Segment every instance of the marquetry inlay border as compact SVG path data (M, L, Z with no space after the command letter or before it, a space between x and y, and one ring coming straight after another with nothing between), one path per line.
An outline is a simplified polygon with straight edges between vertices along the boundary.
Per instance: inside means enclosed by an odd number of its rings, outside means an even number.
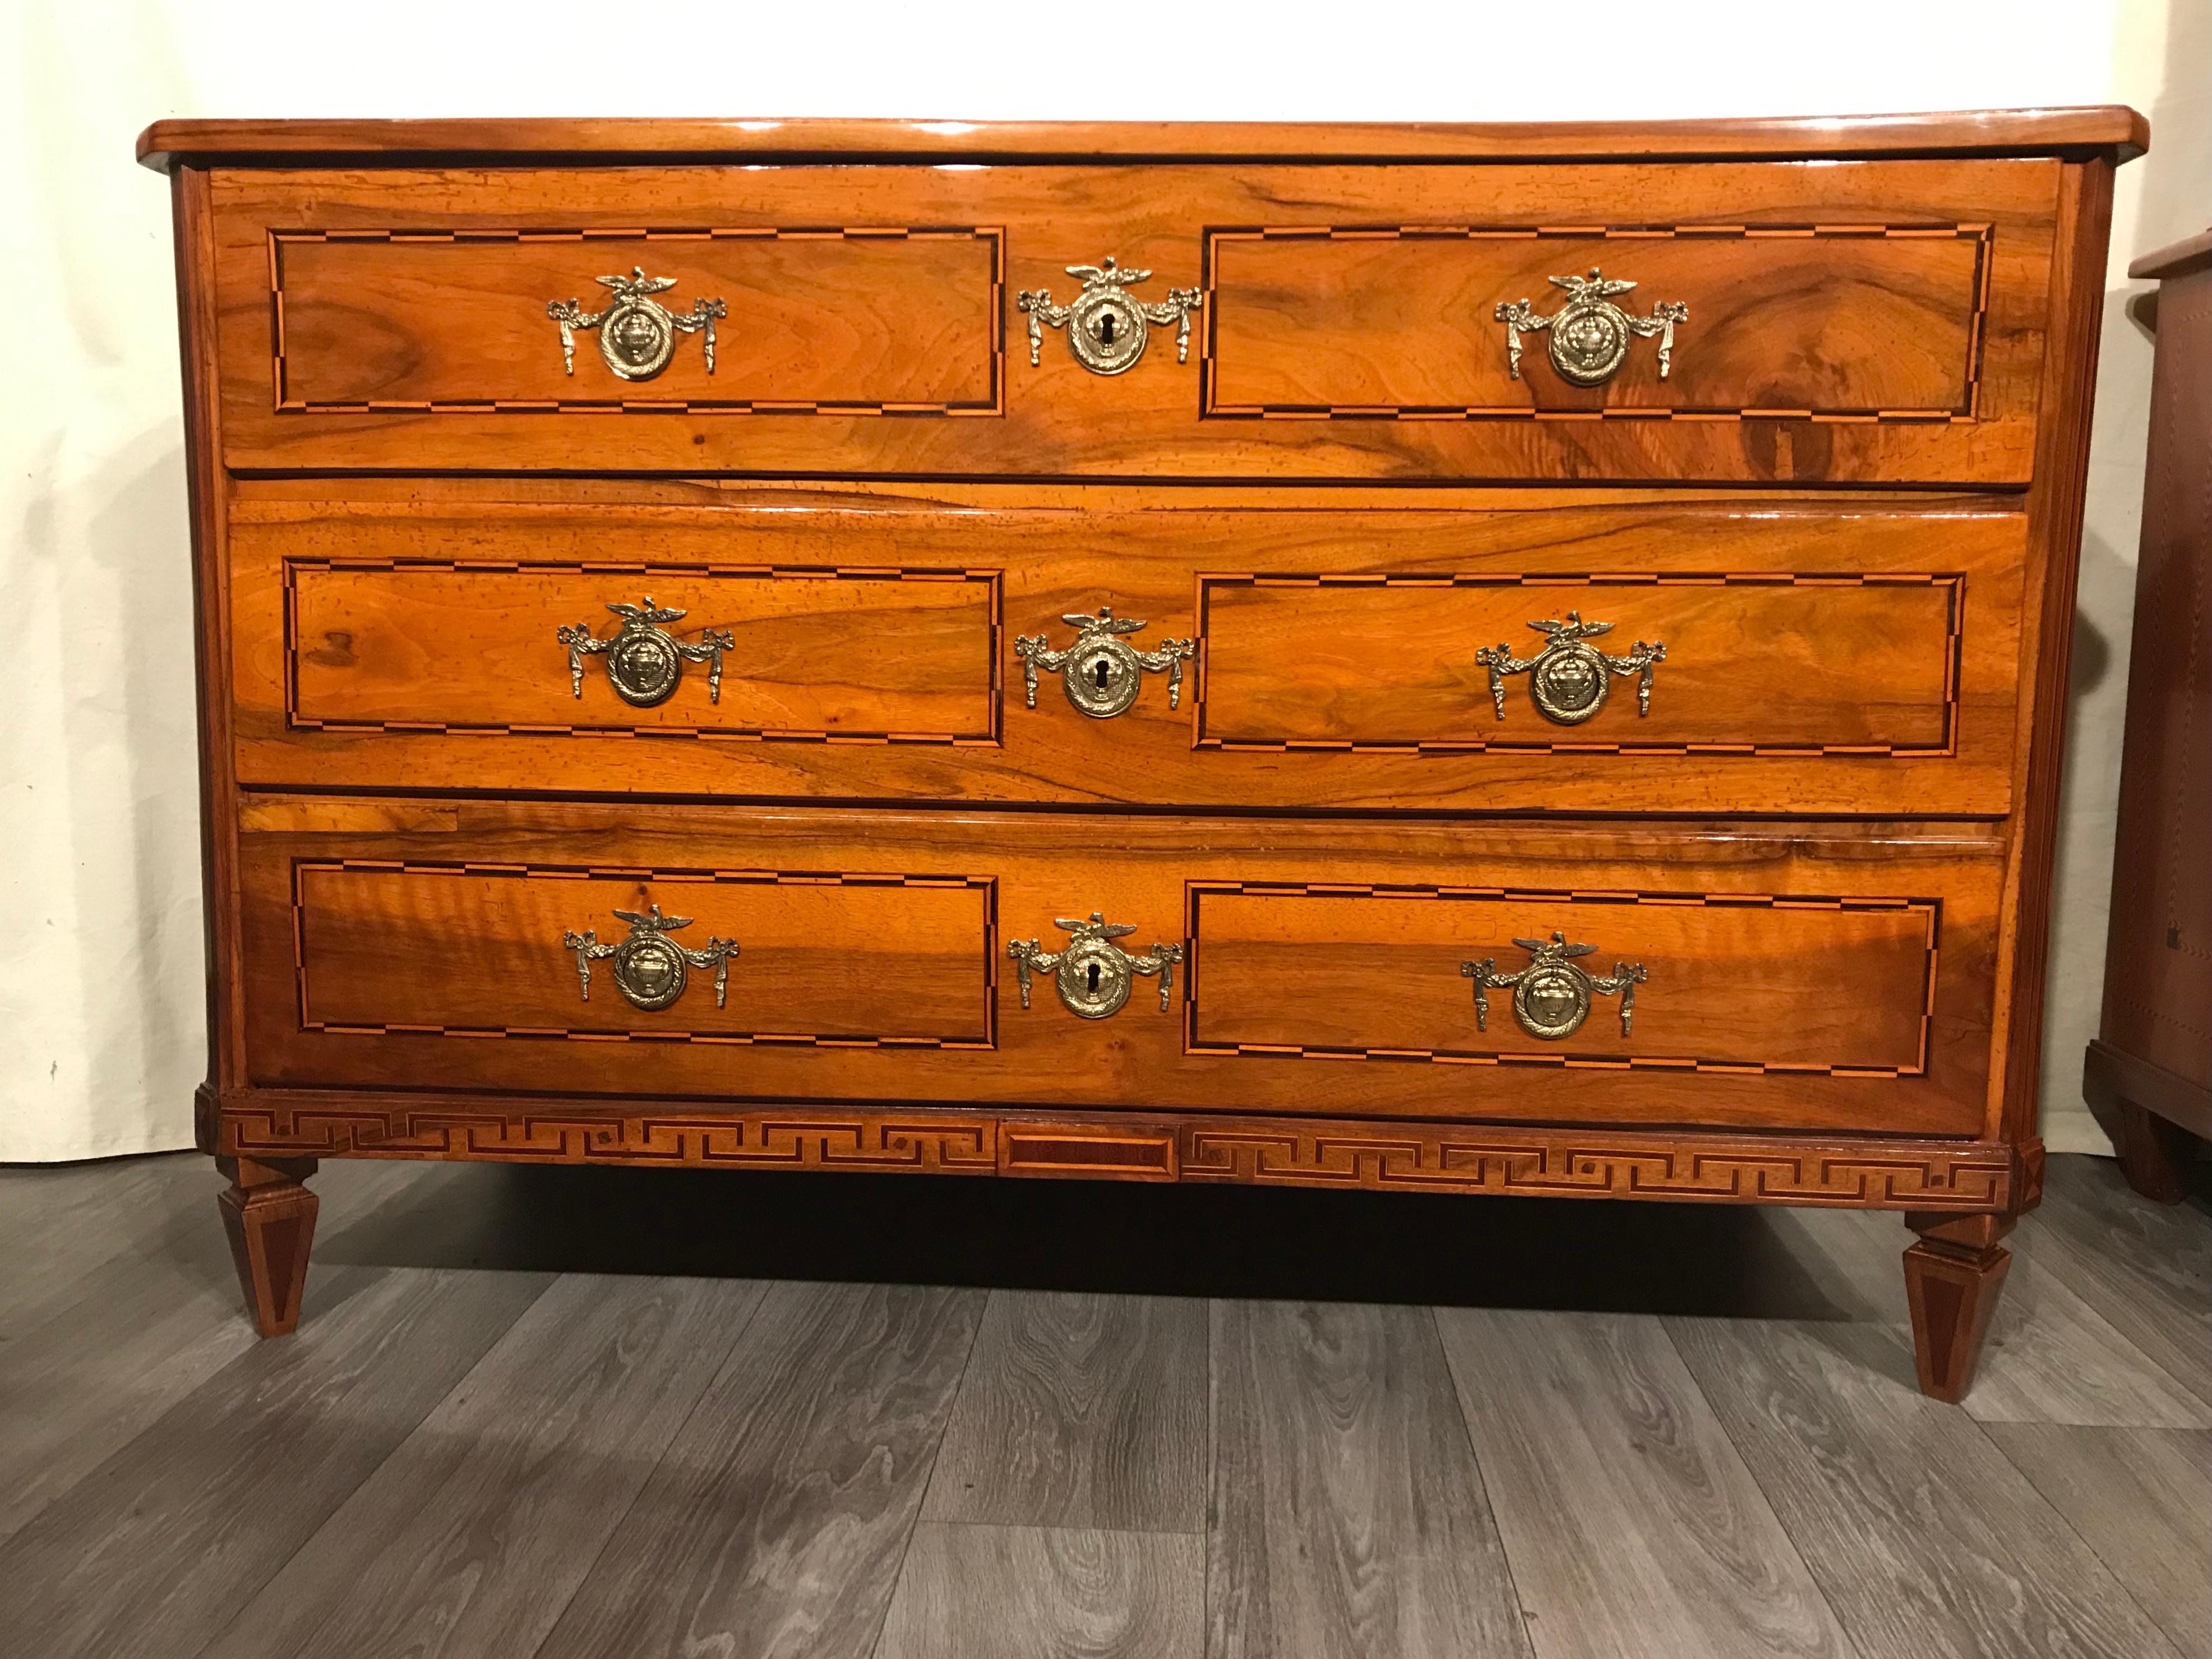
M998 1046L998 884L994 877L878 872L791 872L553 864L345 859L294 860L290 883L293 959L299 1027L302 1031L336 1036L402 1036L465 1039L563 1040L797 1048L988 1051ZM307 877L314 872L570 881L599 879L649 881L664 885L907 887L975 890L981 897L981 1037L942 1037L878 1035L858 1031L826 1033L699 1031L657 1026L465 1026L328 1022L313 1019L306 947ZM547 972L574 980L573 957L554 937L546 942ZM610 980L605 1006L629 1010ZM732 975L746 971L746 958L740 955ZM617 942L618 930L604 942Z
M343 734L382 733L499 737L602 737L872 745L998 746L1003 740L1003 572L980 569L777 565L695 565L667 561L506 561L407 558L287 559L282 562L286 728ZM826 731L736 725L544 722L514 723L322 720L303 714L298 678L302 635L299 623L299 580L301 574L409 573L412 572L492 575L541 573L676 579L688 582L798 580L976 584L985 588L988 608L982 692L987 700L987 725L969 732ZM553 641L555 618L547 626L548 684L563 702L569 701L564 648ZM725 679L742 682L745 672L741 657L725 670Z
M1429 755L1500 753L1544 755L1785 758L1949 758L1957 756L1966 580L1963 574L1883 573L1634 572L1476 574L1473 574L1200 573L1194 605L1200 645L1193 695L1194 749L1228 752ZM1374 587L1447 588L1515 587L1583 590L1635 586L1766 587L1923 586L1942 590L1946 605L1942 741L1932 745L1653 743L1569 738L1462 738L1347 740L1224 738L1207 733L1207 645L1212 636L1211 604L1214 590L1234 587L1310 587L1349 592ZM1481 720L1490 709L1486 700L1469 708L1470 720Z
M351 1093L320 1100L307 1091L255 1091L221 1105L202 1096L202 1146L221 1155L247 1158L362 1157L663 1166L1061 1176L1552 1197L1618 1198L1957 1212L2007 1211L2033 1202L2040 1146L1899 1139L1224 1116L1196 1121L1096 1113L1079 1122L1055 1115L794 1102L769 1107L684 1109Z
M1932 898L1776 895L1729 892L1589 891L1526 888L1331 883L1194 881L1186 883L1187 964L1184 993L1186 1054L1224 1056L1493 1065L1554 1069L1901 1079L1927 1075L1936 992L1942 901ZM1484 1046L1440 1049L1383 1048L1334 1045L1207 1042L1200 1032L1206 951L1203 902L1207 896L1377 899L1431 902L1515 901L1577 907L1663 906L1911 914L1920 919L1925 933L1917 1056L1909 1066L1852 1063L1765 1062L1694 1056L1522 1050ZM1492 1004L1492 1028L1500 1036L1518 1032L1501 997ZM1474 1010L1469 1006L1467 1030L1475 1036Z
M585 413L934 416L1000 416L1005 412L1005 229L998 227L929 226L623 228L584 228L427 229L392 228L270 230L268 246L274 406L276 413L385 413L546 414ZM990 258L988 365L990 392L983 399L945 401L790 400L628 398L556 399L311 400L291 397L287 379L284 254L287 245L313 243L390 243L479 246L513 242L619 243L827 240L884 241L973 240L988 244Z
M1202 237L1200 284L1205 296L1199 371L1202 419L1321 419L1725 422L1771 419L1808 420L1827 423L1971 422L1979 418L1983 357L1990 290L1993 224L1960 222L1937 225L1866 224L1583 226L1408 225L1251 226L1207 228ZM1965 239L1975 243L1972 306L1967 331L1962 401L1954 408L1863 409L1847 408L1801 409L1703 405L1572 407L1309 404L1230 404L1218 401L1218 256L1222 245L1240 241L1508 240L1648 241L1675 239L1719 241L1838 240L1865 240Z

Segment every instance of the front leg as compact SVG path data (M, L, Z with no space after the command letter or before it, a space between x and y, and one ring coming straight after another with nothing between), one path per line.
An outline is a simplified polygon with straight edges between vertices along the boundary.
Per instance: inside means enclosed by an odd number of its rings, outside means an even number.
M318 1167L313 1158L257 1160L227 1157L216 1158L217 1168L232 1183L219 1197L222 1214L249 1312L263 1337L290 1334L298 1323L319 1200L302 1183Z
M1945 1403L1958 1404L1968 1392L2010 1262L2010 1255L1998 1242L2010 1231L2016 1218L2009 1214L1952 1215L1942 1212L1907 1212L1906 1223L1920 1237L1903 1253L1919 1385L1923 1393Z

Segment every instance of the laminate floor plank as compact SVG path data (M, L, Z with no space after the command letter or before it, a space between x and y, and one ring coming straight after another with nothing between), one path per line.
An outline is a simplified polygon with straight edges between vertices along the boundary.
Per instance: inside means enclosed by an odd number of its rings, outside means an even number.
M73 1303L83 1276L120 1257L161 1254L200 1222L216 1225L215 1194L221 1188L208 1158L190 1153L40 1168L14 1166L0 1169L0 1258L9 1270L0 1277L0 1352Z
M2075 1248L2052 1228L2040 1210L2027 1217L2007 1241L2014 1256L1966 1409L1981 1421L2053 1421L2085 1425L2185 1429L2212 1427L2206 1404L2106 1316L2110 1303L2092 1304L2063 1267ZM1768 1212L1768 1222L1851 1319L1909 1331L1900 1259L1911 1237L1893 1216L1881 1212L1811 1208Z
M1494 1659L1530 1653L1510 1572L1431 1316L1424 1309L1354 1304L1217 1302L1212 1306L1212 1470L1207 1555L1207 1656L1218 1659Z
M995 1291L990 1297L924 1504L924 1520L1041 1527L1203 1534L1206 1508L1207 1314L1201 1299Z
M2041 1235L2053 1241L2045 1262L2051 1273L2067 1282L2124 1336L2199 1399L2212 1403L2212 1206L2196 1195L2169 1207L2135 1194L2110 1159L2069 1156L2049 1160L2044 1202L2030 1219Z
M341 1268L310 1279L319 1312L292 1337L255 1344L82 1478L0 1547L0 1653L78 1659L195 1655L403 1441L545 1288L545 1277Z
M166 1250L117 1254L73 1279L70 1297L28 1333L0 1346L0 1537L10 1536L47 1504L260 1340L243 1312L238 1281L211 1198L196 1231L187 1231Z
M365 1659L368 1655L456 1659L534 1651L738 1337L763 1290L757 1283L569 1275L556 1281L235 1619L209 1650L221 1659Z
M784 1283L770 1285L742 1335L544 1644L538 1659L867 1659L877 1638L986 1300L985 1292L929 1287Z
M1631 1653L1641 1659L1761 1659L1789 1654L1842 1659L1854 1652L1825 1599L1658 1320L1648 1316L1438 1309L1437 1320L1538 1659L1594 1659Z
M1201 1538L1176 1534L942 1523L925 1520L916 1526L873 1659L1203 1659L1205 1553Z
M2212 1656L2212 1433L2001 1423L1986 1431L2013 1463L2079 1534L2184 1656L2197 1659Z
M1886 1326L1669 1318L1668 1331L1863 1659L2170 1659L2172 1647L2106 1566L1964 1411L1926 1400L1910 1386L1911 1356L1903 1336Z

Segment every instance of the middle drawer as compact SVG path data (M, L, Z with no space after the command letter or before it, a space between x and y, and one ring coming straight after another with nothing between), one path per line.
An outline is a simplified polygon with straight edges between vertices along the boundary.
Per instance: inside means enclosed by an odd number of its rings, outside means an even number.
M664 501L241 499L231 514L237 767L248 785L586 792L759 799L824 798L1238 807L1999 815L2009 810L2025 520L1996 503L1851 507L1794 502L1334 508L1105 505L1105 492L1067 491L1044 505L983 506L674 488Z

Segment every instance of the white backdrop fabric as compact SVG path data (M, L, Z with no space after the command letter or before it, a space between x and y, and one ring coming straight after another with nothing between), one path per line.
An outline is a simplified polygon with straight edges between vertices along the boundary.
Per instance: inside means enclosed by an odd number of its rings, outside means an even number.
M1201 8L1141 3L1149 38L1133 62L1094 72L1066 34L1075 8L975 3L659 4L317 4L311 0L0 0L0 229L12 298L0 386L0 1162L82 1158L189 1145L191 1091L204 1073L204 1001L186 519L167 191L131 158L138 130L161 116L833 115L980 118L1534 119L1832 113L2127 101L2153 115L2156 149L2122 172L2093 466L2045 1068L2046 1133L2056 1148L2102 1146L2080 1103L2080 1053L2097 1019L2148 386L2148 335L2128 313L2127 259L2203 228L2212 216L2212 0L1860 0L1839 12L1698 0L1338 4L1219 0Z

